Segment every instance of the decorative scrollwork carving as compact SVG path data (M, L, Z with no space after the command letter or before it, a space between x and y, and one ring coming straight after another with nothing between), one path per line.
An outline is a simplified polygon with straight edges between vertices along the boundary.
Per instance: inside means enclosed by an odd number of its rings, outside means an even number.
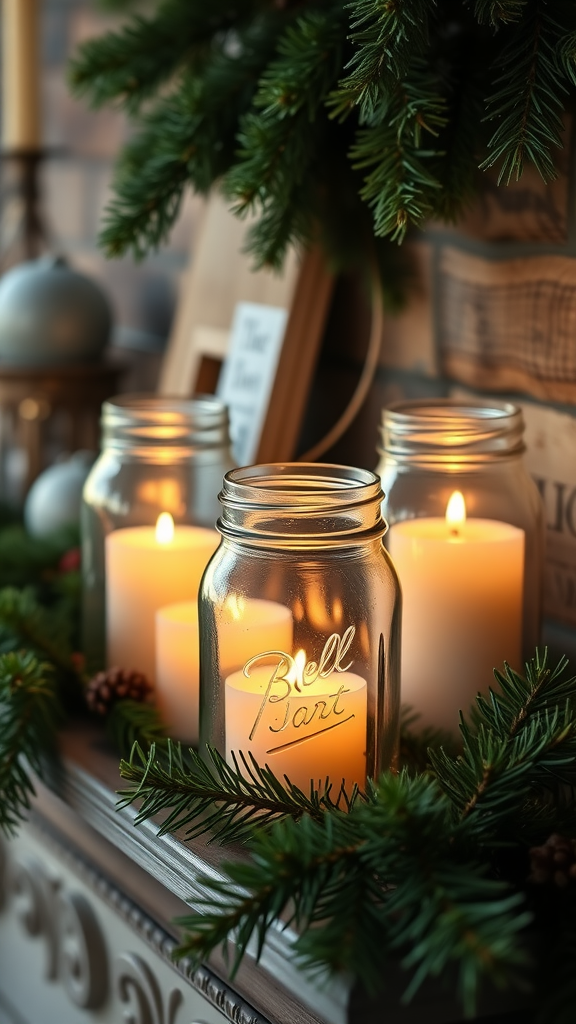
M45 977L49 980L56 978L58 961L58 939L53 904L59 885L59 881L48 877L41 862L34 857L25 855L11 866L10 875L12 897L15 904L17 917L25 931L31 937L44 936L46 943L46 954Z
M89 902L81 893L73 893L60 894L58 902L58 924L60 939L60 970L62 982L70 999L77 1005L85 1009L99 1009L106 1000L108 993L108 959L102 934L96 917Z
M116 963L117 989L121 1001L124 1005L123 1018L126 1024L174 1024L178 1010L184 1000L180 989L173 989L169 992L165 1012L160 987L156 978L145 961L136 954L129 953L119 956Z

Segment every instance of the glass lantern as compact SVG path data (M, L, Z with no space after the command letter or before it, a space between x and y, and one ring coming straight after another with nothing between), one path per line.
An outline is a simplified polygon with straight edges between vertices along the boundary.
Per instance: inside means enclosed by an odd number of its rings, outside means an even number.
M106 655L105 563L105 537L120 528L156 525L160 513L168 513L175 523L213 527L219 512L218 496L224 473L234 465L230 444L227 409L218 398L208 395L185 399L142 394L127 394L106 401L102 408L102 451L85 484L81 514L83 596L83 643L88 665L93 668L103 667Z
M220 498L223 510L217 525L223 540L204 573L200 596L200 741L217 747L230 763L252 755L259 765L268 765L280 779L285 775L306 792L330 779L337 792L343 782L348 791L393 763L397 747L399 704L398 679L400 600L396 576L382 541L387 525L381 515L382 492L378 478L368 471L331 465L291 464L248 467L227 473Z
M383 411L381 460L378 469L386 496L382 510L390 525L386 544L398 571L404 596L402 664L402 699L422 712L425 723L456 729L459 709L466 711L478 690L486 690L493 680L492 671L506 660L520 670L523 659L533 655L540 633L544 538L544 518L541 498L524 465L523 421L521 409L510 403L430 399L398 402Z

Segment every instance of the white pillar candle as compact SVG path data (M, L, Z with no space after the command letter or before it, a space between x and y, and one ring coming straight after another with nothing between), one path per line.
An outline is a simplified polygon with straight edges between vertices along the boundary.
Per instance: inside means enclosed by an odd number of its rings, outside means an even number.
M520 669L525 534L523 530L499 521L483 519L466 519L462 496L457 492L458 498L449 502L449 509L460 503L460 513L446 518L419 518L394 524L389 530L389 550L398 573L403 593L402 631L402 700L422 715L418 722L458 732L458 710L468 711L478 691L486 692L493 680L493 668L501 666L505 660Z
M37 0L2 0L2 61L3 115L2 142L5 149L19 149L38 150L41 141L39 102L39 41Z
M268 765L280 779L284 774L305 792L309 792L311 780L315 787L322 786L328 776L337 791L343 780L349 793L355 782L363 789L366 778L367 687L365 679L354 673L337 667L323 674L322 662L305 664L304 651L294 657L279 653L274 664L262 664L262 658L255 658L242 669L228 676L225 681L226 760L232 764L232 754L251 754L260 766Z
M283 604L263 599L247 598L233 594L227 598L217 616L217 631L220 671L223 677L235 668L241 668L253 657L267 651L291 651L293 644L293 620L291 611Z
M116 530L106 537L106 589L107 657L108 664L141 671L153 682L155 678L155 613L160 607L180 601L196 599L201 578L206 565L219 543L220 537L216 531L192 526L179 525L163 533L162 525L172 518L163 512L156 527L135 527Z
M162 717L168 728L169 735L191 745L198 745L199 707L199 649L198 606L196 601L178 603L159 609L156 613L156 699Z

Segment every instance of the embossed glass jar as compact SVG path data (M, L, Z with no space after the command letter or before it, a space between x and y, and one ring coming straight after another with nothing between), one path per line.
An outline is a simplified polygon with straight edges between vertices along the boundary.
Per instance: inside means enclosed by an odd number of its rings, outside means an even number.
M394 760L398 735L400 597L396 576L382 542L387 526L381 515L382 492L379 479L369 471L347 467L313 464L249 466L226 474L221 495L222 513L217 525L223 540L204 573L200 596L200 745L214 744L229 761L249 756L306 790L329 777L337 790L341 783L362 785Z
M143 394L127 394L108 400L102 407L102 451L85 484L81 514L83 601L83 647L90 667L101 667L105 661L105 536L112 531L124 527L154 525L162 512L170 513L175 523L213 527L219 512L218 496L224 473L235 464L231 453L227 409L218 398L206 394L187 399Z
M386 543L396 563L405 596L405 624L403 642L403 699L428 709L424 716L431 724L448 724L439 712L441 688L446 685L447 669L434 654L434 638L444 626L450 632L451 657L456 676L470 676L473 661L479 662L487 645L476 603L477 629L472 639L478 644L478 655L464 630L457 627L458 607L483 601L481 590L493 585L492 601L496 632L514 597L505 594L516 569L504 561L506 544L519 545L517 653L502 640L502 658L513 661L532 656L539 640L543 565L544 526L542 500L524 465L523 420L521 409L510 403L430 399L398 402L383 411L381 460L378 469L386 495L382 511L391 526ZM436 539L436 574L429 577L436 599L427 599L425 578L430 562L430 537L426 535L426 524L445 521L448 504L455 491L463 495L466 525L459 537L457 528ZM460 556L476 529L477 559L469 545L470 562L450 582L450 558ZM479 688L486 689L490 684L492 663L483 677L486 685L472 686L468 699L454 705L456 727L458 707L465 710ZM509 524L515 531L498 533L498 524ZM413 603L429 600L427 609L414 610ZM419 679L412 678L415 660L419 667ZM446 596L446 613L442 613L440 595ZM502 615L497 613L497 602L502 601ZM440 615L445 614L451 621L444 623ZM493 533L500 548L491 543ZM422 696L429 681L428 697ZM410 519L420 525L408 526Z

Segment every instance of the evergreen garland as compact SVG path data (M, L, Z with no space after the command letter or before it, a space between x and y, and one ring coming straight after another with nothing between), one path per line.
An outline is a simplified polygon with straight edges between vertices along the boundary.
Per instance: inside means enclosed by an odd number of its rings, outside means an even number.
M44 540L30 537L21 525L12 522L0 530L0 580L22 585L0 587L0 831L11 835L25 816L34 793L33 772L42 777L46 760L57 757L57 731L70 715L86 714L84 660L78 649L79 575L76 569L77 551L69 546L77 543L77 531L64 531ZM165 732L155 707L131 701L118 701L107 721L108 735L120 754L128 754L136 740L148 748L152 742L162 743Z
M101 242L110 256L131 250L139 258L166 240L187 185L204 194L218 181L239 215L255 210L260 216L248 242L257 264L281 265L288 244L321 241L333 265L365 267L377 256L386 295L399 283L389 245L430 218L457 219L478 188L482 170L494 167L503 185L520 177L529 162L547 182L555 176L554 155L564 143L563 113L572 103L576 81L576 6L569 0L326 0L161 0L146 14L131 14L126 0L115 0L128 19L120 29L83 44L70 68L71 89L97 107L110 102L124 107L138 130L120 160Z
M137 822L163 812L162 833L186 830L188 839L209 832L221 843L245 841L250 858L224 864L224 880L201 879L209 895L200 903L200 912L180 920L186 932L177 955L199 960L234 939L232 971L236 969L254 935L261 953L267 932L280 917L299 930L293 953L305 967L352 971L371 991L379 987L386 959L398 961L407 973L407 1000L426 979L453 970L465 1011L472 1014L483 982L489 979L498 984L526 983L531 969L529 946L540 937L548 966L538 976L539 1019L554 1024L572 1019L575 985L565 957L576 941L576 884L561 892L541 888L530 879L530 849L559 829L576 836L576 679L569 676L565 659L552 669L546 655L536 655L523 677L506 666L487 697L478 697L472 718L461 722L462 752L454 754L441 747L429 750L426 771L387 772L365 792L332 799L330 789L305 793L244 758L230 767L215 750L208 766L192 751L185 755L178 744L145 752L137 745L120 772L131 785L121 793L121 806L141 800ZM414 736L403 743L422 760ZM548 961L550 945L557 960Z

